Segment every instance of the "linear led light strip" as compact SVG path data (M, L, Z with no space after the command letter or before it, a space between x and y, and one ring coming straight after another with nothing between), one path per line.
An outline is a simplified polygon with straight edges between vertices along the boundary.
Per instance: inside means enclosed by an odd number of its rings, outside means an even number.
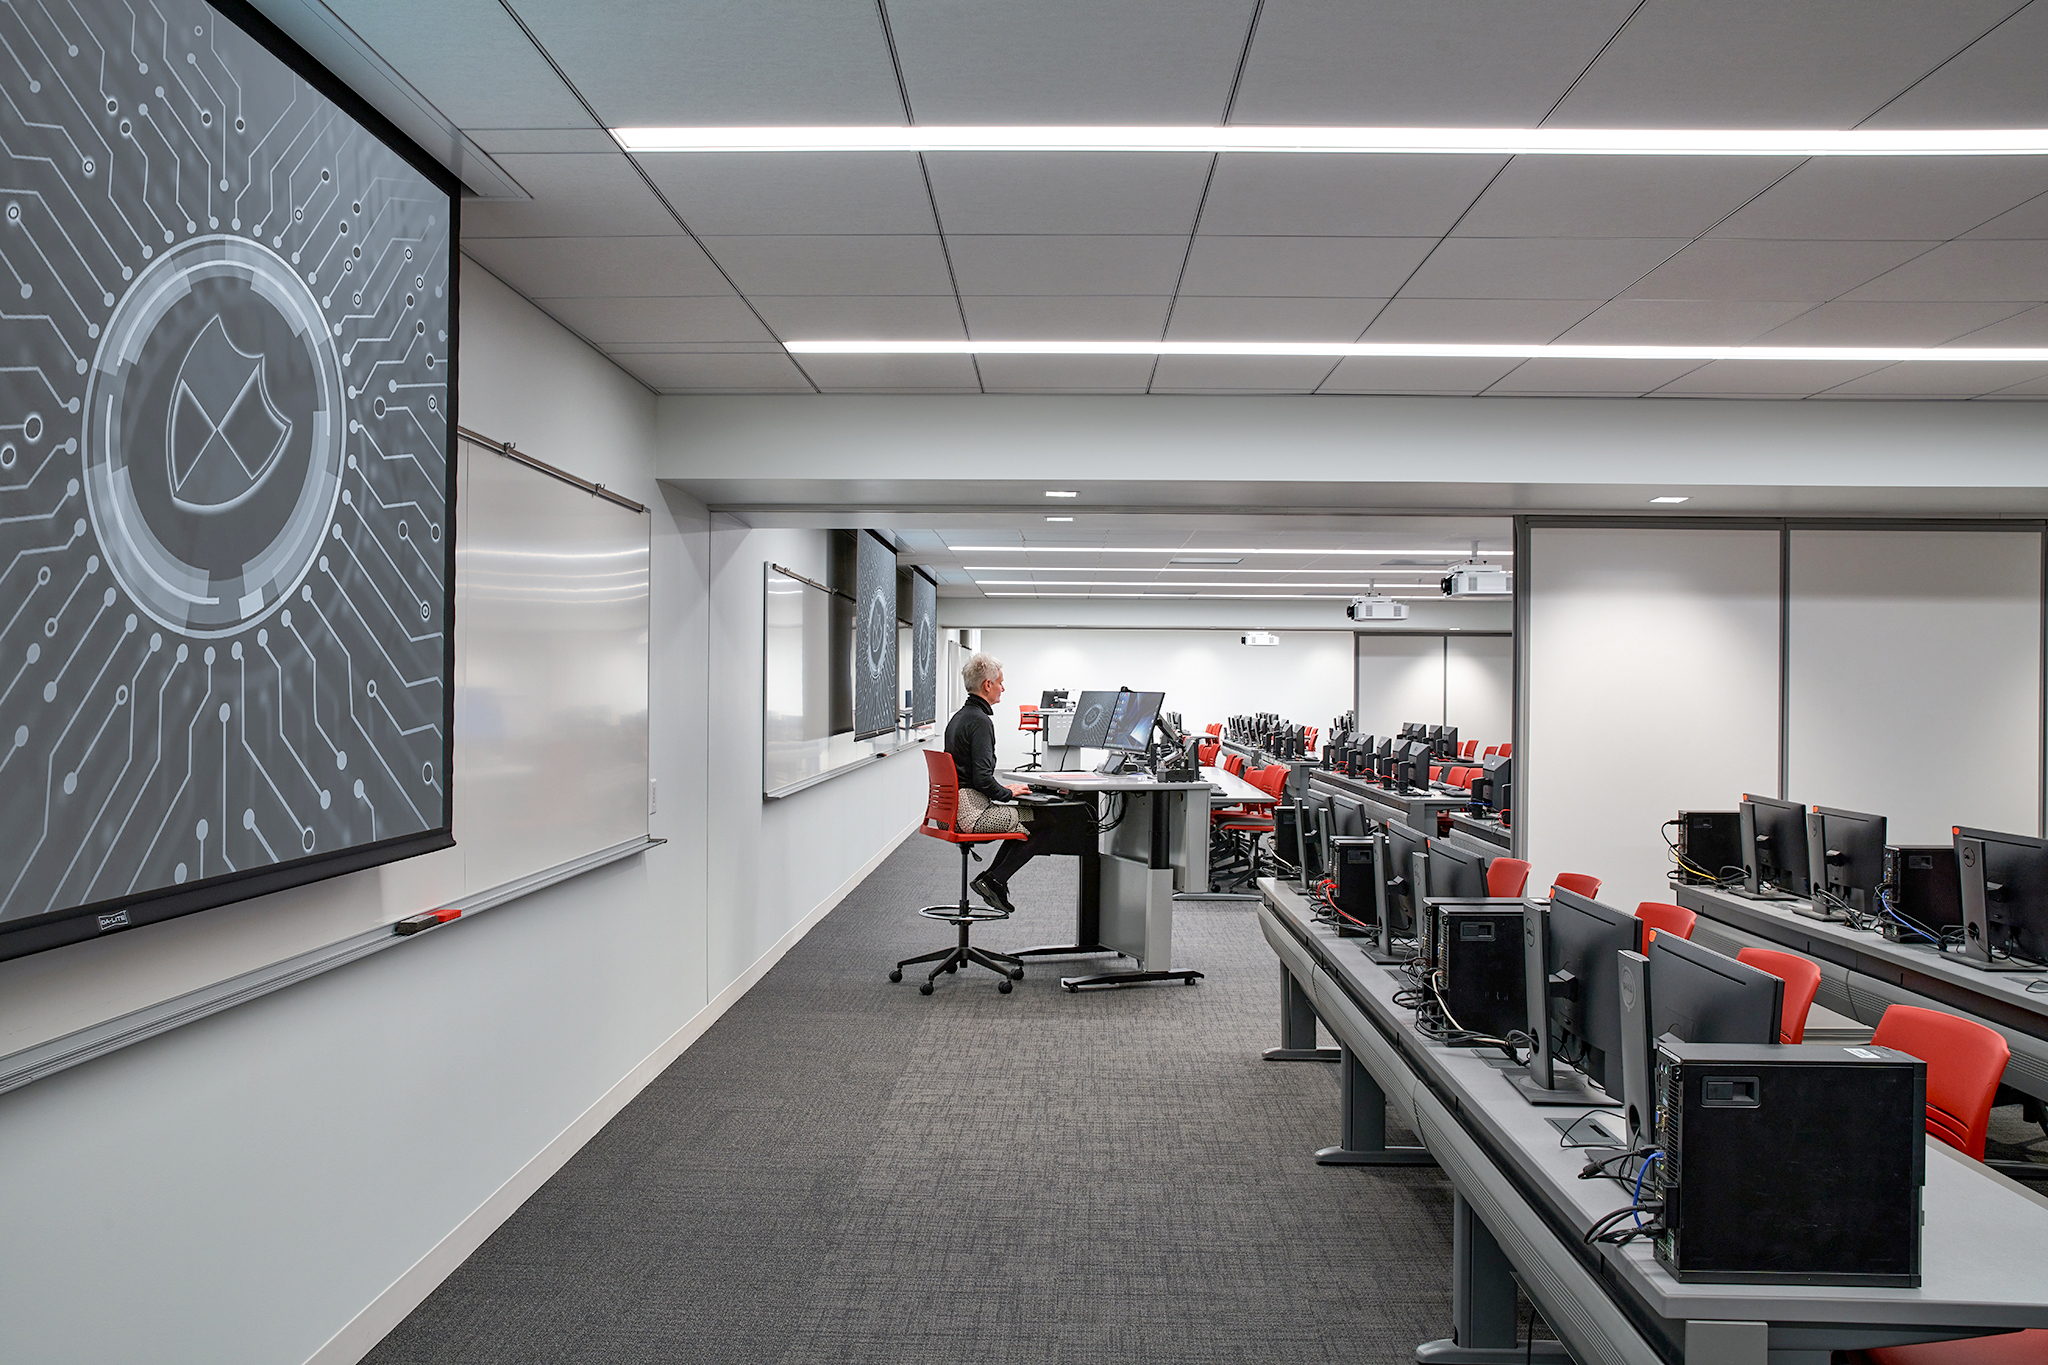
M1174 555L1202 554L1316 556L1322 555L1369 556L1431 556L1463 561L1469 557L1466 552L1437 549L1371 549L1291 548L1169 547L1165 548L1084 546L1080 545L948 545L948 551L1000 554L1017 553L1066 553ZM1480 558L1513 557L1511 550L1480 550Z
M1892 156L2037 155L2048 153L2048 128L1904 130L1332 127L1268 126L943 126L615 127L611 135L628 152L1078 151L1342 154L1713 156Z
M1861 347L1726 345L1605 345L1562 343L1489 343L1081 340L961 340L797 339L784 342L788 352L799 354L1187 356L1292 356L1338 358L1511 358L1515 359L1836 361L1886 363L1909 361L2048 363L2048 347Z
M982 594L987 597L1109 598L1229 600L1311 600L1337 602L1345 599L1335 594L1287 593L1265 594L1231 593L1148 593L1084 591L1074 592L1039 592L999 591ZM1383 595L1391 599L1410 598L1436 598L1439 594L1432 593L1389 593Z
M1212 582L1176 582L1158 584L1161 589L1204 588L1241 588L1267 586L1295 589L1322 589L1346 592L1358 592L1372 586L1364 583L1292 583L1259 585L1228 581ZM1126 581L1088 580L977 579L973 582L978 586L1047 586L1078 587L1129 587L1144 586ZM1389 588L1435 588L1434 584L1401 583L1380 585Z
M1362 566L1351 569L1335 568L1291 568L1269 567L1241 568L1189 568L1125 565L1066 566L1062 568L1026 565L1009 566L995 565L962 565L963 571L974 573L1022 573L1056 571L1087 571L1132 574L1222 574L1271 576L1313 574L1323 575L1352 574L1357 583L1388 582L1437 572L1450 566L1426 566L1376 570Z

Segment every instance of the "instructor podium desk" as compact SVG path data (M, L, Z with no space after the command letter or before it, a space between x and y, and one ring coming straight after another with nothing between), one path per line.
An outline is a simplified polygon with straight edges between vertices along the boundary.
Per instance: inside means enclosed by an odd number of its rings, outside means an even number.
M1175 891L1207 891L1209 782L1168 782L1144 775L1004 770L997 773L998 781L1091 798L1096 803L1098 823L1103 823L1106 798L1122 798L1112 827L1101 832L1098 856L1081 860L1080 913L1075 944L1023 950L1018 956L1062 956L1113 952L1136 959L1140 969L1061 978L1067 990L1174 980L1192 984L1202 972L1172 967L1172 914Z

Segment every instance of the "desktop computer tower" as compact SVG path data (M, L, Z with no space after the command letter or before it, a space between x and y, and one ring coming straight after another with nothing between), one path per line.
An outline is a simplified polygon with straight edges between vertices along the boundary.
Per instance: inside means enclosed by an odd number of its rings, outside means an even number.
M1687 1282L1918 1287L1921 1281L1921 1197L1925 1174L1925 1062L1876 1046L1687 1044L1668 1034L1658 1042L1656 1062L1658 1161L1652 1180L1664 1205L1654 1254L1675 1278Z
M1523 910L1522 904L1433 902L1427 906L1438 991L1450 1024L1466 1031L1497 1038L1528 1027L1524 959Z
M1890 902L1897 914L1934 932L1963 926L1960 873L1954 844L1926 846L1886 846L1883 855L1883 881L1891 887ZM1907 940L1917 940L1909 929L1900 935Z
M1335 882L1335 899L1342 916L1338 922L1339 937L1362 937L1369 932L1367 926L1378 927L1378 915L1376 890L1377 870L1374 838L1343 836L1330 839L1331 874Z
M1738 876L1745 864L1740 811L1681 811L1678 816L1677 848L1682 861L1677 878L1684 884L1712 884L1730 873ZM1707 876L1692 872L1690 868L1697 868Z

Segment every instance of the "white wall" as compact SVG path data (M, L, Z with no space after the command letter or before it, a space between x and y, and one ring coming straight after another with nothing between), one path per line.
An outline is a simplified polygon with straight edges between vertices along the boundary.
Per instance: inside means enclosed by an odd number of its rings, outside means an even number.
M1350 635L1337 632L1281 632L1278 646L1244 646L1235 633L1220 631L1075 629L1053 630L991 628L981 631L982 649L1003 661L1008 693L996 716L999 761L1018 762L1028 750L1027 738L1016 730L1018 703L1036 703L1041 692L1048 689L1164 691L1166 709L1176 711L1196 730L1235 714L1268 711L1327 732L1331 719L1348 708L1352 682Z
M1956 824L2033 834L2039 819L2041 743L2041 535L2036 531L1843 530L1796 528L1791 533L1788 795L1803 802L1886 815L1890 843L1949 843Z
M1457 726L1460 740L1479 740L1482 748L1512 739L1512 690L1513 642L1510 636L1410 635L1360 633L1357 639L1358 673L1357 707L1361 732L1379 737L1398 734L1400 725L1410 721Z
M1459 728L1461 740L1479 740L1481 750L1493 743L1512 740L1514 642L1510 636L1483 636L1449 635L1445 641L1445 723Z
M461 421L652 505L650 765L662 798L649 826L667 845L0 1098L0 1360L254 1365L355 1361L710 1017L712 1006L779 938L889 846L917 817L918 758L907 754L768 810L757 801L761 574L749 544L716 546L704 508L655 484L654 398L466 259L462 267ZM150 928L249 931L307 908L376 919L437 904L437 873L460 848ZM45 984L83 949L181 942L143 930L6 964ZM755 684L734 683L727 670L750 658ZM752 613L727 584L751 583Z
M1733 809L1743 791L1776 793L1778 778L1779 674L1779 535L1777 531L1535 527L1522 573L1529 603L1523 732L1516 749L1514 815L1538 887L1563 870L1593 874L1604 881L1601 900L1631 908L1640 900L1668 900L1667 859L1658 826L1682 809Z

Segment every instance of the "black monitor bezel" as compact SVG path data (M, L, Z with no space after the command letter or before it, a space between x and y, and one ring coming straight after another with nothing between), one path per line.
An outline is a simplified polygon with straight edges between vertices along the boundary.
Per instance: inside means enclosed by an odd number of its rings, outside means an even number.
M1126 690L1118 694L1118 701L1113 709L1102 747L1107 751L1129 753L1144 753L1150 750L1152 731L1163 708L1165 693ZM1129 708L1147 705L1149 700L1149 717L1144 725L1145 739L1141 742L1111 743L1112 734L1128 729L1132 714ZM1118 718L1120 712L1125 718L1125 724L1119 727Z
M1653 1041L1669 1035L1688 1043L1777 1044L1782 1038L1784 981L1779 977L1672 934L1657 934L1642 951L1649 962L1651 1019L1649 1032ZM1685 989L1685 982L1700 982L1711 975L1738 985L1729 998L1761 996L1769 999L1767 1022L1760 1017L1747 1021L1753 1028L1703 1027L1696 1018L1687 1018L1687 1024L1712 1036L1689 1037L1671 1027L1671 998ZM1763 1010L1753 1000L1743 1007ZM1659 967L1669 961L1683 965Z
M1619 967L1615 955L1621 951L1641 951L1642 923L1631 913L1563 888L1553 887L1543 948L1543 968L1546 981L1570 965L1558 948L1559 923L1569 926L1567 934L1574 934L1579 920L1598 921L1608 933L1608 943L1593 942L1575 959L1576 997L1546 991L1541 1022L1550 1035L1552 1052L1563 1057L1573 1050L1560 1044L1566 1037L1577 1043L1584 1058L1578 1068L1611 1094L1621 1081L1618 1072L1622 1039Z

